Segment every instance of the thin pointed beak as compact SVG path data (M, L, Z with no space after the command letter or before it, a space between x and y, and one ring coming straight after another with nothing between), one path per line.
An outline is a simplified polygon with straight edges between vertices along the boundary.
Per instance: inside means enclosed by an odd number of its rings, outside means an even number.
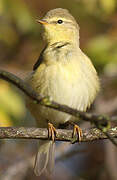
M36 19L36 23L37 22L44 25L48 24L46 21L42 20Z

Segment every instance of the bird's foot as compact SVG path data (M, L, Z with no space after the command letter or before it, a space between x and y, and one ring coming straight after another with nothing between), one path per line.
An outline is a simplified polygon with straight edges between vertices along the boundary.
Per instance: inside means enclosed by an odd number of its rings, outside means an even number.
M78 125L74 124L73 133L73 139L77 137L75 136L78 135L78 142L81 142L82 136L82 130Z
M54 124L48 123L48 134L49 138L51 138L53 142L55 139L55 137L57 133L56 128L52 125Z

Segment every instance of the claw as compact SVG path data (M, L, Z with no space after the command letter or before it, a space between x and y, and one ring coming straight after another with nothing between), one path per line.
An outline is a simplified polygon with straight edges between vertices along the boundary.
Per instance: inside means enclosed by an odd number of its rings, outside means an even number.
M77 135L76 134L78 135L78 142L80 142L82 137L82 130L79 126L75 124L74 126L73 133L73 137Z
M50 139L51 137L53 142L55 139L56 134L57 132L54 126L52 125L54 124L48 123L48 134Z

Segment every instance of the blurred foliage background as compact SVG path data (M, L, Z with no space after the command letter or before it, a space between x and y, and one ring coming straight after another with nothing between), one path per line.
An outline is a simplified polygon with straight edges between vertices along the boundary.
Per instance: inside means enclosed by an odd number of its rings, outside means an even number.
M36 23L35 18L41 18L48 10L59 7L68 9L76 19L80 26L80 47L91 59L97 70L100 76L101 84L101 91L95 102L95 105L92 111L99 113L103 113L111 115L117 114L117 0L48 0L44 1L40 0L36 1L28 0L0 0L0 68L11 72L23 78L32 70L32 66L36 61L44 45L41 38L41 32L40 25ZM14 179L18 180L55 179L70 180L72 179L111 180L117 179L117 164L116 149L109 141L105 141L93 143L87 143L80 145L71 145L65 144L64 146L60 144L57 149L57 160L54 177L52 178L42 176L37 178L33 173L34 154L36 153L36 148L35 141L26 141L12 140L6 141L1 140L0 145L0 180L10 180ZM14 87L2 80L0 80L0 126L34 126L35 123L29 112L26 110L23 95ZM89 127L89 125L85 123L84 127Z

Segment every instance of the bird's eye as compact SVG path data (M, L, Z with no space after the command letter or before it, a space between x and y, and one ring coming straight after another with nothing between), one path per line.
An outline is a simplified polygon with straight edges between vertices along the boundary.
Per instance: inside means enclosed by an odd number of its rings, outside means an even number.
M64 21L60 19L56 22L59 24L62 24L63 22Z

